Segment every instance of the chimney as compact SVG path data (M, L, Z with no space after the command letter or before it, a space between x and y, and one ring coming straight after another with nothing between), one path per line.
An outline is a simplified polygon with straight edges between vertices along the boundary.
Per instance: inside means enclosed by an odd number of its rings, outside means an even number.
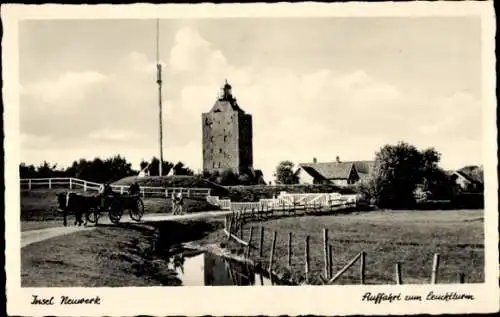
M338 156L336 156L336 162L339 163L340 163L340 157Z
M317 159L315 156L313 159L313 163L317 163Z

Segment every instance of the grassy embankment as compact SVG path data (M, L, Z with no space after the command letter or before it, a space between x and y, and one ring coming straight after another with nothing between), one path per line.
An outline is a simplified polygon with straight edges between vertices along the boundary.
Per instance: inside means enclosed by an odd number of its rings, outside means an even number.
M200 177L196 176L153 176L143 177L129 176L131 177L126 177L115 182L114 185L130 185L134 182L138 182L139 186L154 187L170 187L193 188L211 188L211 195L216 196L227 197L230 193L227 189L222 186L216 184L208 181Z
M259 226L265 227L263 263L267 267L271 248L273 231L277 231L278 237L274 259L276 264L273 268L286 278L290 276L296 281L302 281L304 277L304 248L306 235L310 235L310 274L312 284L320 284L319 274L323 274L324 266L323 239L323 228L329 228L329 243L333 248L334 273L345 265L360 251L366 251L366 284L395 284L394 267L396 262L401 262L403 283L429 283L431 274L433 253L440 253L439 283L458 283L458 273L465 273L467 282L484 282L484 227L482 210L458 210L454 211L393 211L361 213L335 216L307 216L296 218L286 218L246 224L243 231L245 242L249 239L250 226L254 226L252 244L258 247ZM335 284L359 284L359 261L339 279ZM288 232L293 232L291 275L287 268ZM212 240L224 241L224 234L220 231L211 236ZM258 261L258 252L255 248L250 256ZM229 247L241 253L241 249L232 242Z
M167 263L167 257L163 250L185 241L187 235L192 238L203 237L207 231L211 231L211 225L204 222L193 222L185 224L175 224L185 235L172 236L160 245L156 242L158 238L158 231L154 227L134 224L121 224L117 226L100 226L93 230L79 232L46 240L42 242L31 244L21 249L21 282L23 287L112 287L180 285L180 281L173 270L169 269Z
M230 186L224 187L230 192L230 196L233 201L257 201L260 199L272 198L279 195L283 191L290 193L323 193L338 192L342 194L355 194L356 192L355 186L342 187L332 184L320 184L316 185L304 184L298 184L296 185L274 185L270 186L264 185L242 186Z

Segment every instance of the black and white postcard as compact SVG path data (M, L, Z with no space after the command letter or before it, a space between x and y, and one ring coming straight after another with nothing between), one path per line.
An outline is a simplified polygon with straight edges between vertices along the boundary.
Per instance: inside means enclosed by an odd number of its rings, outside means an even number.
M5 159L7 312L11 315L40 316L227 315L320 315L485 313L499 311L499 283L495 59L495 18L492 2L446 2L266 4L116 5L79 6L65 5L2 5Z

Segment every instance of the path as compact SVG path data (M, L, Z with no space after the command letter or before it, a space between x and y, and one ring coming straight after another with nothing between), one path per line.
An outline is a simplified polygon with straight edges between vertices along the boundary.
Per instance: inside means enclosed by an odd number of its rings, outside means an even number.
M78 227L72 226L74 227L59 227L25 231L21 233L21 248L33 243L46 240L51 238L84 230L91 230L95 227Z
M232 213L229 211L206 211L208 212L191 213L180 215L164 214L166 213L158 214L148 214L144 216L140 222L136 222L128 217L128 215L124 215L120 222L121 223L147 223L167 221L194 220L221 217ZM84 230L91 230L97 228L91 225L87 227L84 226L80 227L75 226L61 227L57 227L35 230L23 231L21 234L21 248L33 243L42 241L59 236L68 234ZM99 219L99 224L111 224L109 219L105 214Z

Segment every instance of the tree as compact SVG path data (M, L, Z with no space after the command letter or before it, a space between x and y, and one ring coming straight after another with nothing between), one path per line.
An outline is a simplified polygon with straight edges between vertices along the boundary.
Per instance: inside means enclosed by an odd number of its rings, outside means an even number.
M141 160L140 165L140 170L142 170L148 166L149 164L149 163L143 160Z
M374 185L375 199L378 206L388 208L405 208L412 207L415 202L414 192L418 184L422 179L422 171L425 165L422 154L413 146L403 142L399 142L396 146L386 145L379 150L376 154L374 170Z
M381 148L376 154L375 164L373 172L373 183L367 185L367 190L372 193L378 206L390 208L410 208L414 206L416 199L421 200L431 199L432 200L443 200L452 199L455 193L455 187L453 182L449 175L438 166L441 156L441 154L433 148L426 149L422 151L417 150L414 146L401 142L396 145L387 145Z
M375 182L374 178L367 178L369 179L362 180L355 184L355 191L361 195L361 199L369 203L371 203L376 197L375 186Z
M25 163L21 163L19 166L20 179L21 178L35 178L37 177L37 173L35 168L34 165L26 165Z
M294 164L290 161L281 161L276 168L276 174L275 172L276 180L276 181L282 184L296 184L300 181L298 177L293 171Z
M138 173L131 168L131 163L127 162L127 160L119 155L103 160L98 157L93 160L80 159L79 161L74 161L71 167L67 168L65 174L70 177L74 177L90 181L99 182L99 183L115 181L125 177L134 175Z
M180 161L173 166L174 174L177 175L190 175L191 177L195 173L181 162Z
M150 171L150 176L158 176L159 174L159 168L160 162L158 158L154 157L153 157L150 162L149 173ZM167 161L163 161L162 168L162 172L163 176L167 175L169 173L171 168L173 168L174 164L170 162Z
M252 185L253 183L253 181L251 177L247 174L241 174L239 175L238 176L238 184L241 185Z
M238 175L235 174L232 170L233 169L227 169L223 170L217 180L217 184L218 183L222 185L229 186L238 185Z

